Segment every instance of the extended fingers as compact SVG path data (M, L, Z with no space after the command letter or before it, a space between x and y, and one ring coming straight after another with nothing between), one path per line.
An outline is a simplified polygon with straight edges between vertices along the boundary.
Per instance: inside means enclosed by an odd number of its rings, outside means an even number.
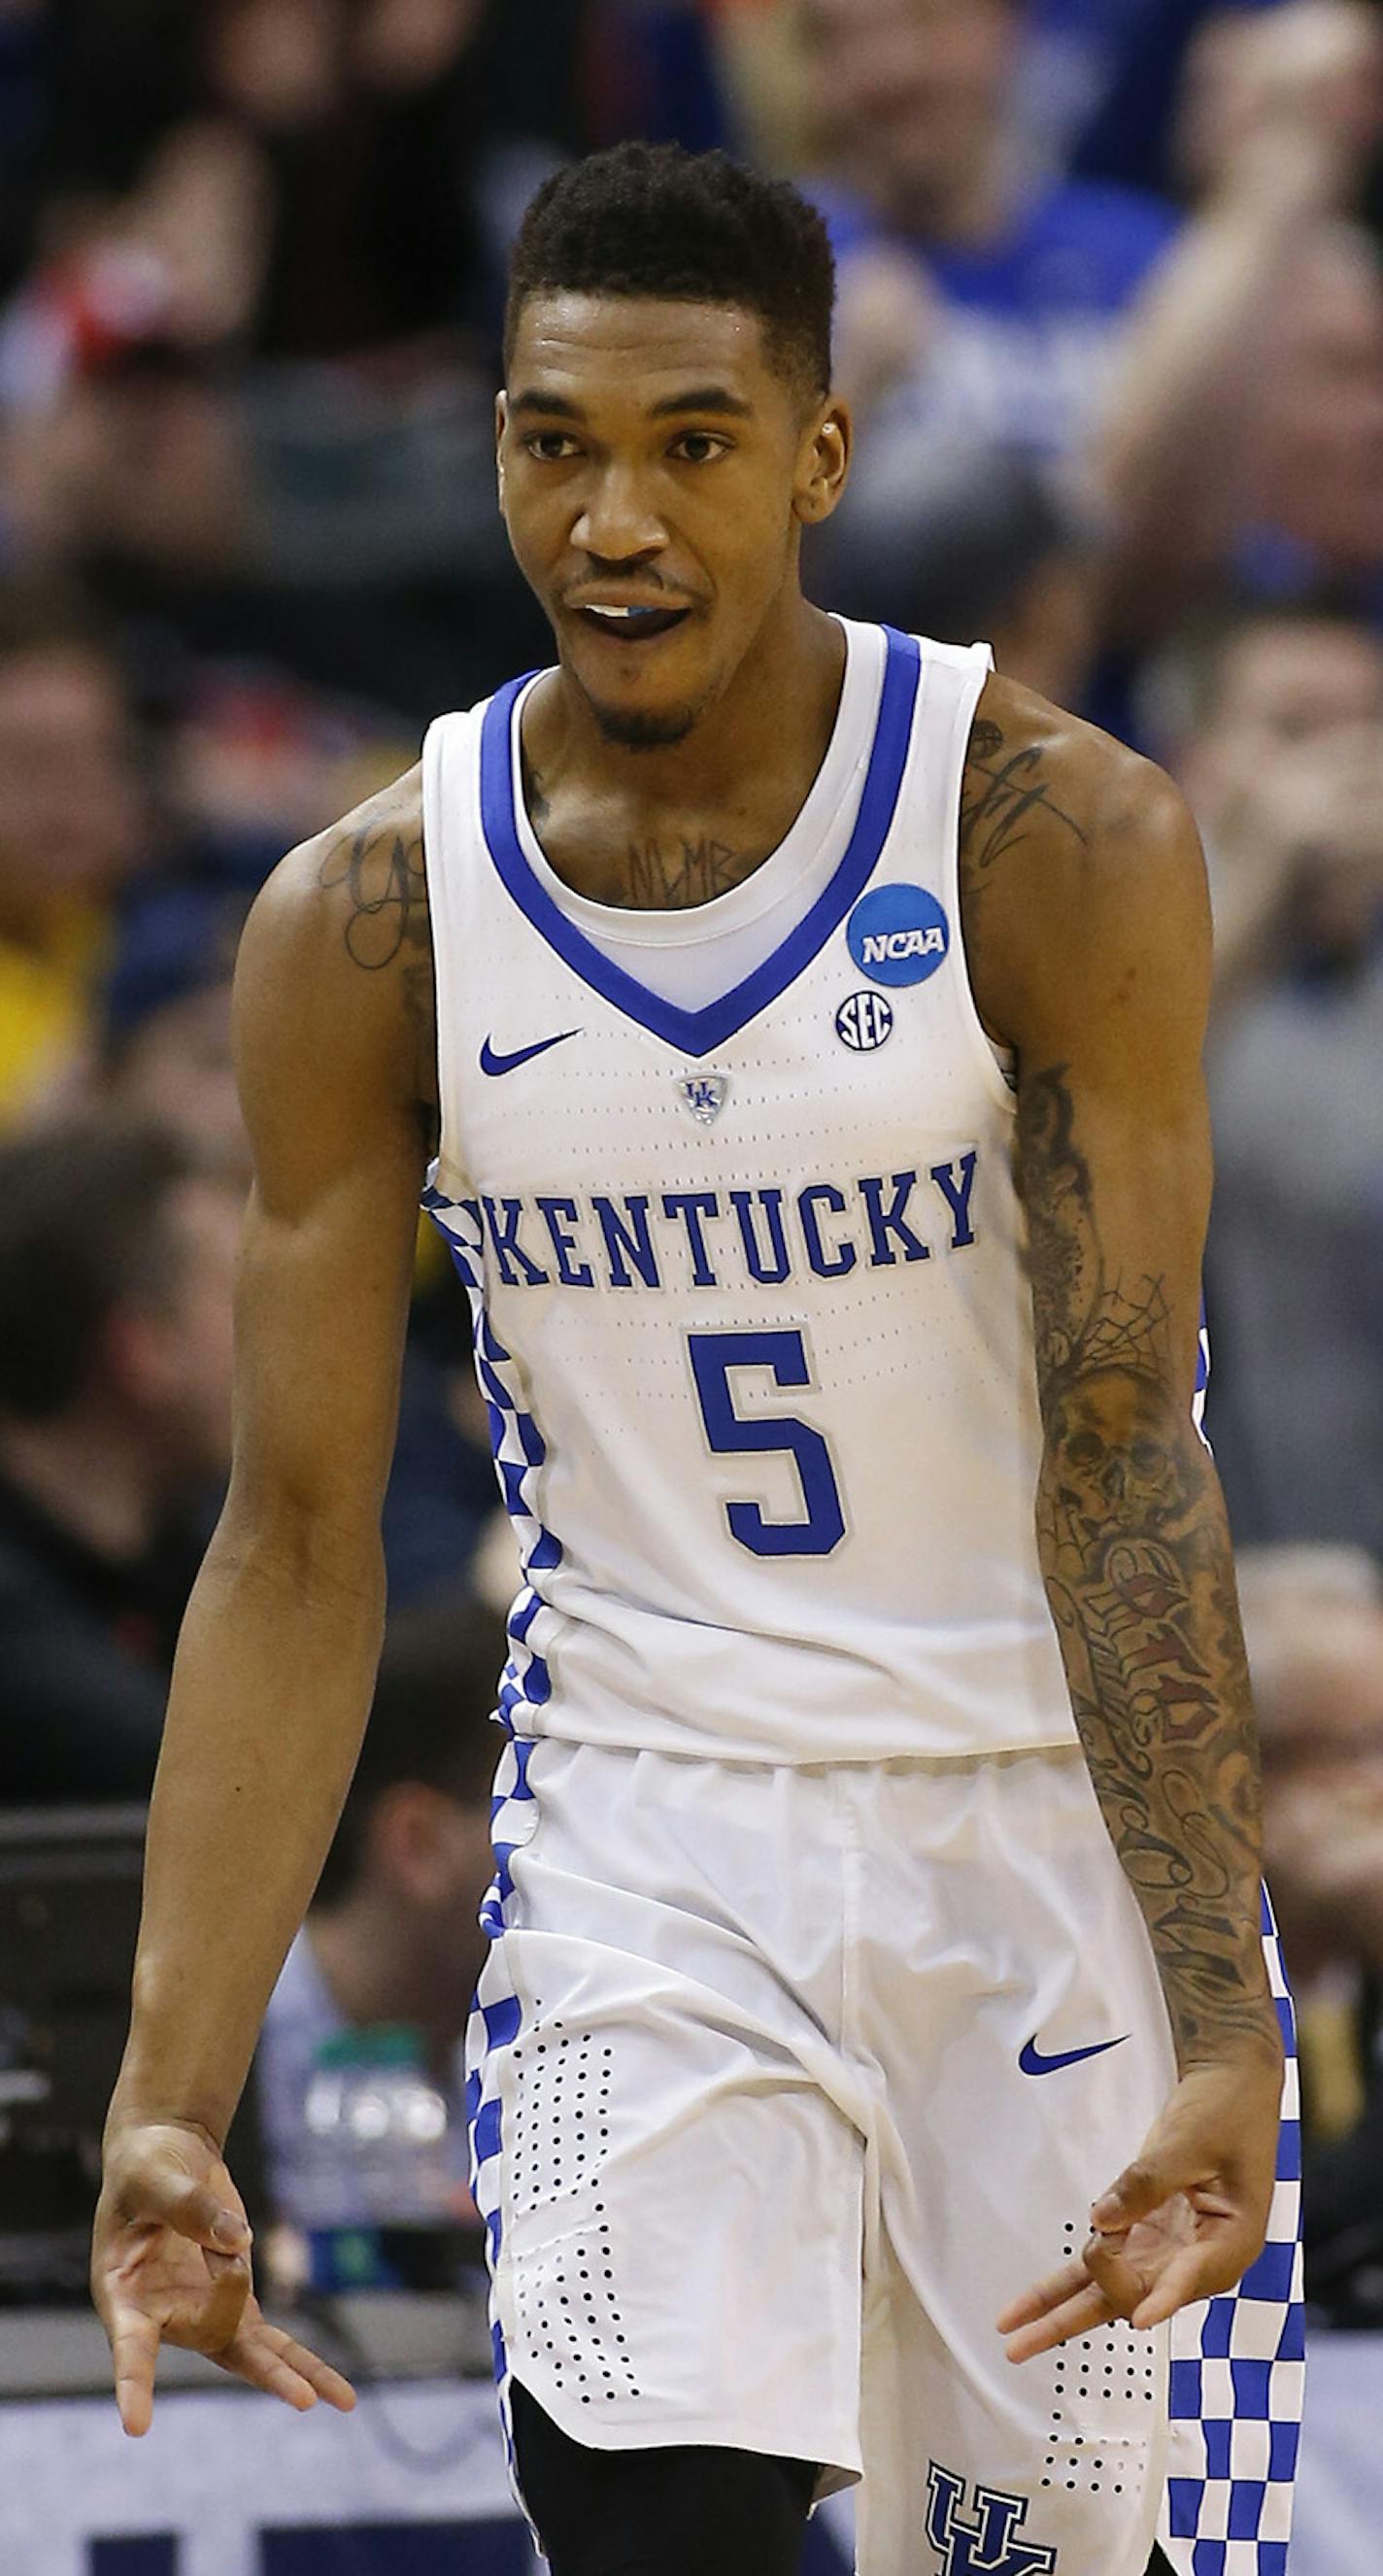
M308 2348L258 2315L253 2325L244 2329L222 2357L225 2364L239 2375L299 2411L308 2411L321 2398L342 2413L352 2411L357 2398L349 2382Z
M1011 2362L1022 2363L1072 2338L1080 2336L1110 2322L1113 2311L1104 2291L1082 2274L1083 2286L1015 2331L1007 2332L1006 2355Z
M156 2321L126 2303L114 2304L108 2322L117 2402L124 2431L135 2438L146 2433L152 2417L155 2370L160 2335Z
M1072 2261L1037 2283L1005 2307L996 2320L997 2330L1006 2334L1045 2315L1088 2283L1090 2277L1083 2261Z
M1081 2255L1041 2281L1003 2310L995 2323L1007 2339L1008 2359L1019 2363L1121 2316L1131 2316L1145 2294L1146 2283L1124 2254L1125 2237L1091 2237Z

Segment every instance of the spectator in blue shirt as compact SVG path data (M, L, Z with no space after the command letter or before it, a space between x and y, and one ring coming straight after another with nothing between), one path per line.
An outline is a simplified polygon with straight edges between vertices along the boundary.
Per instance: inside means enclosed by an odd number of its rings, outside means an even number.
M825 175L816 192L830 219L841 271L836 373L862 432L850 494L816 549L818 591L857 613L940 634L990 637L1011 675L1066 703L1081 703L1096 632L1099 549L1085 485L1085 462L1128 315L1173 237L1177 218L1157 199L1043 173L1013 111L1028 22L1019 0L806 0L801 22L806 82Z
M829 178L820 189L841 261L841 349L844 368L881 438L906 422L931 437L1001 444L1060 461L1080 444L1122 320L1172 237L1176 217L1159 200L1107 185L1043 176L1025 152L1011 104L1026 20L1017 0L807 0L803 23L807 76Z

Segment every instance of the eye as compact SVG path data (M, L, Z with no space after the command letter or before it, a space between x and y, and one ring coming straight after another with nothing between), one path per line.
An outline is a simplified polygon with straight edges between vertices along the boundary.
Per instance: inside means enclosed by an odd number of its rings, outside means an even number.
M729 450L729 443L725 438L702 430L687 430L674 443L671 452L674 457L693 465L708 464Z
M550 430L533 432L524 438L523 445L528 453L543 462L558 462L567 461L579 452L576 440L568 432Z

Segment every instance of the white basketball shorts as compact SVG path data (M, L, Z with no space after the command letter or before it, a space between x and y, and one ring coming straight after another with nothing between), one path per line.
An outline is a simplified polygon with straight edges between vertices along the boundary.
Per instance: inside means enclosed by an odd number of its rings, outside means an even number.
M1167 2474L1167 2337L1118 2327L1017 2368L1006 2360L993 2318L1010 2298L1081 2245L1091 2202L1133 2155L1174 2079L1169 2034L1145 1930L1108 1840L1080 1753L1061 1750L946 1762L771 1769L537 1740L511 1745L470 2070L477 2196L491 2232L496 2362L502 2393L515 2375L566 2433L594 2447L715 2444L818 2461L822 2493L857 2479L860 2576L933 2576L937 2568L1144 2576Z

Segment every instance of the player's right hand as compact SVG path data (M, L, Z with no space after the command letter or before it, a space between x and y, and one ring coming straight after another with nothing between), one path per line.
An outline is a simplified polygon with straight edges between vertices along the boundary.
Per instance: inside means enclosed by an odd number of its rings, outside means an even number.
M143 2435L152 2419L156 2359L161 2341L200 2351L224 2369L304 2412L322 2398L344 2413L356 2403L349 2383L304 2346L265 2320L253 2292L250 2259L251 2236L242 2203L222 2158L209 2138L192 2125L170 2122L132 2124L108 2136L102 2194L96 2214L91 2274L92 2292L112 2349L117 2403L126 2433Z

